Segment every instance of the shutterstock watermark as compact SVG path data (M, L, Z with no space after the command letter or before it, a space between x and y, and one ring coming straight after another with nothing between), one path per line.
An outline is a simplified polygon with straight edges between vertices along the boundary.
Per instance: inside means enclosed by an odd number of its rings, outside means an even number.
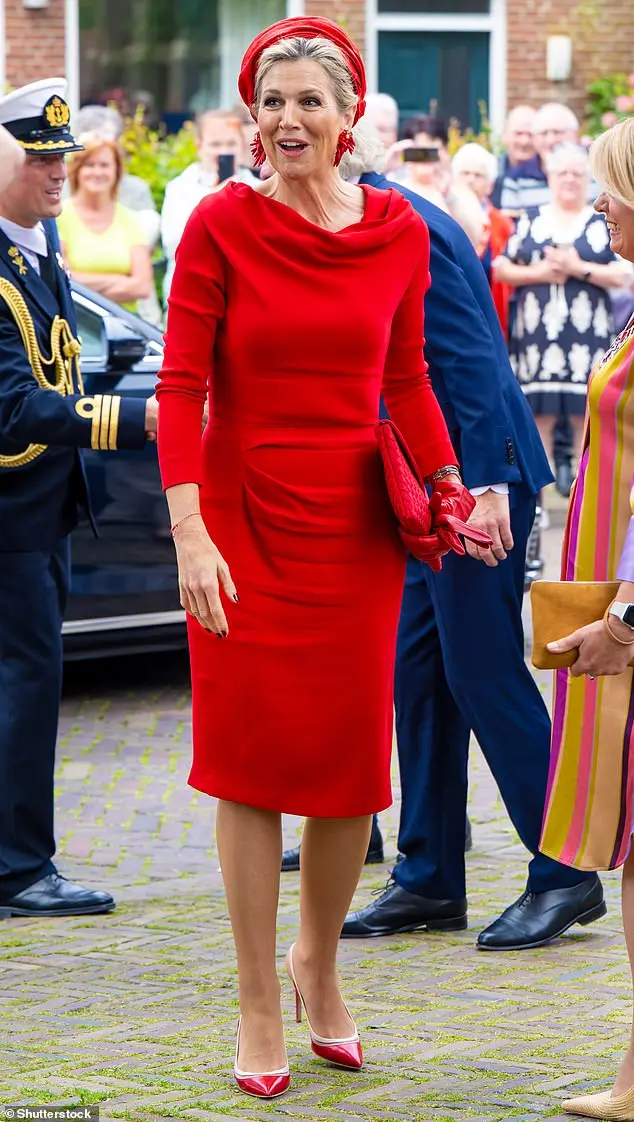
M57 1122L99 1122L99 1109L98 1105L90 1106L81 1106L69 1108L58 1108L46 1106L25 1105L17 1106L0 1107L0 1122L18 1122L22 1120L29 1122L33 1120L57 1120Z

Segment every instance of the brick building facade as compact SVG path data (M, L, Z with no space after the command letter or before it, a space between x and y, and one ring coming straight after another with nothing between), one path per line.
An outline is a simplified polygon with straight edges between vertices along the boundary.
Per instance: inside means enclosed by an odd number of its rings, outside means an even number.
M546 100L564 100L583 118L586 91L588 84L603 76L618 72L630 73L634 68L634 23L630 0L597 0L575 3L570 0L509 0L507 29L508 55L508 106L527 101L537 104ZM573 45L572 77L570 83L549 83L546 79L546 39L552 34L565 34L571 37Z
M22 0L4 0L4 75L6 83L13 87L45 77L63 75L66 70L66 51L65 0L50 0L47 6L41 9L31 9L25 6Z
M495 128L499 131L506 109L521 102L566 101L583 117L587 83L610 72L634 70L634 24L626 0L492 0L417 0L281 0L278 13L298 14L325 15L338 20L364 48L371 89L383 88L397 96L404 109L427 110L430 99L438 102L439 110L474 120L478 103L485 100ZM44 76L67 73L71 101L78 101L89 86L89 65L80 53L82 34L78 26L78 0L4 0L4 55L0 41L0 80L12 87ZM549 35L567 34L573 42L571 80L550 83L546 73L546 46ZM237 0L210 0L211 6L231 5L234 20ZM152 87L146 66L141 85ZM186 113L190 105L164 106ZM261 11L275 14L271 1ZM98 0L82 0L89 7ZM111 85L125 84L121 77Z

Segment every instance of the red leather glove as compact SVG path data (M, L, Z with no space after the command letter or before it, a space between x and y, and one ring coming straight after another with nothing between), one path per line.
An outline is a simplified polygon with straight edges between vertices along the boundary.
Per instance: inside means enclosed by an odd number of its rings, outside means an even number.
M474 498L456 474L452 473L433 483L434 488L429 505L432 518L432 528L446 547L445 552L452 551L462 556L466 551L458 534L475 542L483 548L490 548L493 542L487 534L466 524L476 505Z
M429 502L432 524L430 533L426 535L414 535L399 527L400 536L405 546L413 556L427 564L436 572L441 570L441 558L450 552L454 552L462 557L466 552L459 535L475 542L484 548L490 547L492 542L489 536L483 532L469 526L466 522L476 505L473 497L456 475L452 474L435 482L433 492Z
M449 551L449 547L441 539L438 533L434 533L422 536L409 534L405 529L399 528L399 533L404 545L415 558L429 565L432 570L437 572L441 570L441 559Z

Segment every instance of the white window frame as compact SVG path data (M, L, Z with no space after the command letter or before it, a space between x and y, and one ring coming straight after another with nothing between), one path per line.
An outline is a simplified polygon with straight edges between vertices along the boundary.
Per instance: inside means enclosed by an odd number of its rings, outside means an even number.
M378 92L378 71L379 33L386 31L439 32L487 32L489 36L489 80L488 103L489 118L494 132L498 137L502 133L506 116L507 94L507 23L506 0L490 0L490 13L476 14L445 13L431 14L401 13L378 13L378 0L365 0L366 34L366 60L368 79L368 87L371 92Z

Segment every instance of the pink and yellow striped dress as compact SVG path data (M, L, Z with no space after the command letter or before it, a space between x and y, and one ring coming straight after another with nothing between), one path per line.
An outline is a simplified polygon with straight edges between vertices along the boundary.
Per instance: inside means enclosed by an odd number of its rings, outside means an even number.
M573 678L566 669L555 672L551 761L541 848L546 855L582 870L614 869L624 863L630 847L634 813L634 677L631 668L621 675L595 679ZM590 378L584 450L572 496L562 556L562 580L613 581L624 576L617 573L632 513L632 488L634 476L634 336L631 327L622 333Z

